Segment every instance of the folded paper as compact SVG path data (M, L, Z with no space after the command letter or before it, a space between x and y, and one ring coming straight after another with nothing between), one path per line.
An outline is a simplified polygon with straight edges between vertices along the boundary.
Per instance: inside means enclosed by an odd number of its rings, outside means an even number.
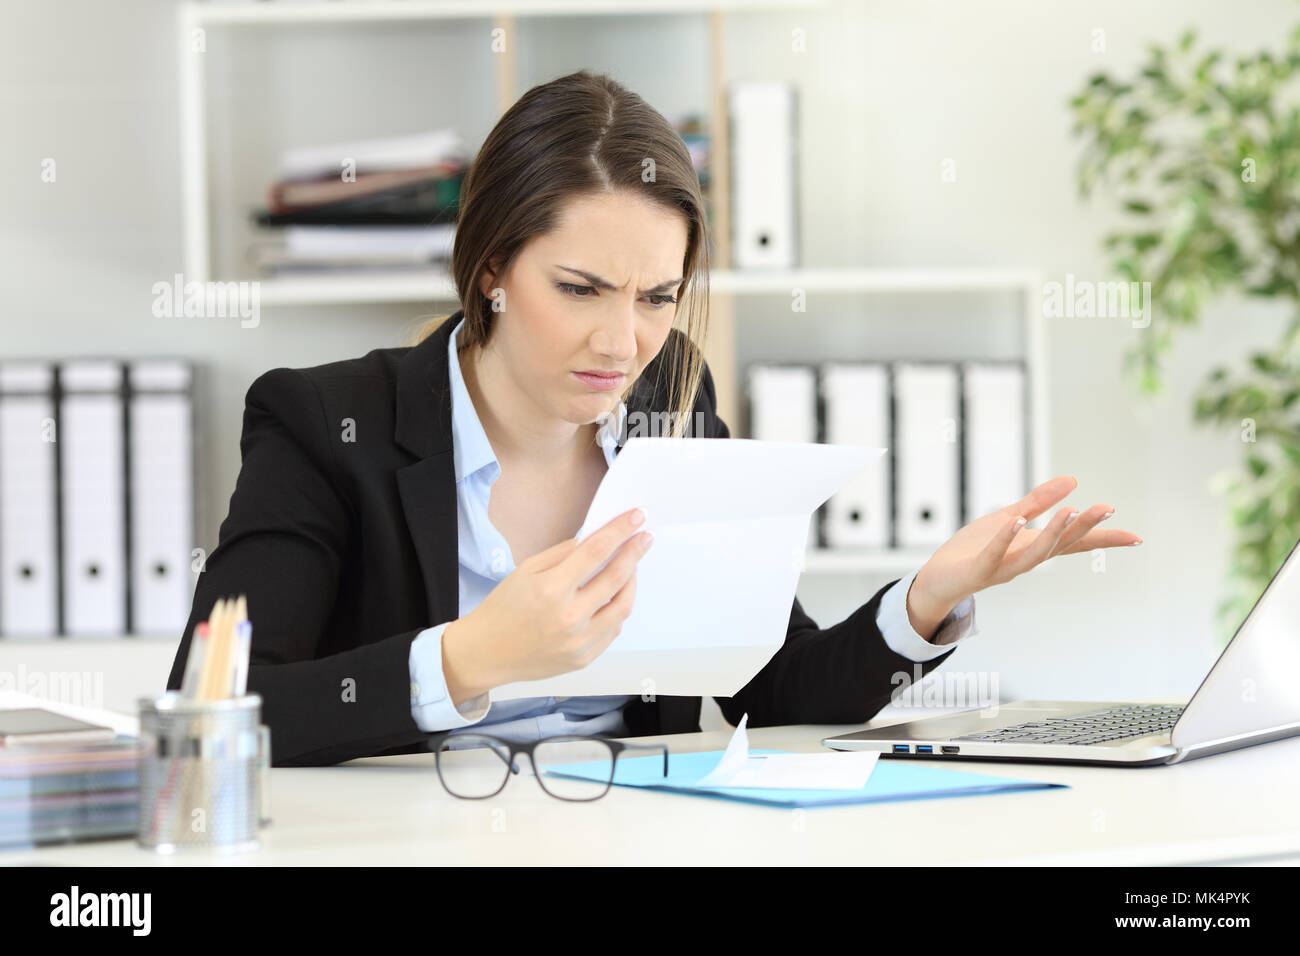
M701 788L794 790L856 790L865 787L878 760L880 753L863 751L822 753L771 753L751 754L748 745L746 713L738 725L718 765L695 785Z

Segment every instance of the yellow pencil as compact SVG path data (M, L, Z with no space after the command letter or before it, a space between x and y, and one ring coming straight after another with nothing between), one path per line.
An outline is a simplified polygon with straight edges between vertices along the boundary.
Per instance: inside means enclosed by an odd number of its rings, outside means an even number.
M222 624L222 639L214 669L212 693L212 699L221 699L228 696L226 689L226 675L228 675L230 651L235 613L235 602L233 598L227 598L223 611Z
M221 660L226 637L227 599L219 599L215 605L209 620L209 638L203 674L201 699L212 700L218 698L217 689Z

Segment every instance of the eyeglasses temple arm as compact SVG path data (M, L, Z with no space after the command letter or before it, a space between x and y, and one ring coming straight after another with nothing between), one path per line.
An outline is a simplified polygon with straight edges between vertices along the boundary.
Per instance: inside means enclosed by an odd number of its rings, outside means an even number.
M632 749L645 749L662 750L664 757L664 765L663 776L666 778L669 772L669 747L665 745L640 744L628 743L621 741L617 741L623 748Z

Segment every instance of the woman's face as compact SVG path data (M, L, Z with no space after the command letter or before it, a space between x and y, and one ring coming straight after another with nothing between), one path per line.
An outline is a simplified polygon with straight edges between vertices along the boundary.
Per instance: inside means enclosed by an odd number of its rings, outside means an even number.
M504 276L484 275L480 287L485 296L502 300L487 347L523 395L535 403L543 414L576 424L589 424L617 407L620 396L661 349L673 324L687 243L687 224L684 216L625 192L595 194L571 201L563 209L556 229L527 243ZM582 376L583 372L614 373L617 377L602 379Z

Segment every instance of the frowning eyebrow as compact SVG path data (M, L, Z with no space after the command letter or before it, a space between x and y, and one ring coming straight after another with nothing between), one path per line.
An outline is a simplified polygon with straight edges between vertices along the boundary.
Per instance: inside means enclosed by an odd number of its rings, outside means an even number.
M606 280L591 273L565 266L560 265L559 268L583 278L596 288L611 291L618 291L618 288ZM683 276L679 278L665 281L649 289L640 291L640 295L649 295L665 293L677 288L683 282Z

